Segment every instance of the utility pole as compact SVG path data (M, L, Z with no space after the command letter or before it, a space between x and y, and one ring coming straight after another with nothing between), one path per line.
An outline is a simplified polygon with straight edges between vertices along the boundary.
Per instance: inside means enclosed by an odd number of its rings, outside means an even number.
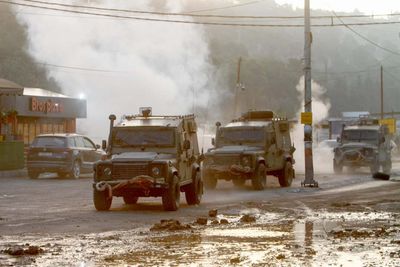
M380 71L380 92L381 108L381 119L385 118L384 117L384 102L383 85L383 66L381 66Z
M310 0L305 0L304 5L304 23L305 27L304 32L305 37L304 50L304 60L305 64L304 69L305 82L304 97L304 114L311 114L311 121L304 125L304 142L305 164L305 180L300 184L303 186L317 187L318 183L314 179L313 157L312 144L312 104L311 81L311 51L312 35L310 27Z
M238 116L238 95L240 91L242 85L241 84L240 78L241 64L242 59L243 58L239 57L237 68L237 78L236 85L235 100L234 111L234 115L235 117Z

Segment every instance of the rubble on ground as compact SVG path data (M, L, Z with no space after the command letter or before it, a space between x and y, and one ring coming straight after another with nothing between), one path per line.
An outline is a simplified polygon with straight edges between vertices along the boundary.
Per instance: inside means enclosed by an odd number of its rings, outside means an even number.
M8 248L2 251L5 253L12 256L34 255L37 255L44 252L44 250L38 246L34 246L30 245L26 246L17 245Z
M240 222L245 223L251 223L256 222L256 220L255 216L247 214L243 215L240 219Z
M216 217L218 212L218 210L216 209L211 209L210 211L209 209L208 215L209 213L209 217Z
M196 223L202 225L206 225L208 221L208 219L203 217L199 217L198 219L197 217Z
M171 219L167 220L161 220L160 223L153 224L155 225L149 229L151 230L149 231L164 231L162 230L169 231L174 231L191 229L191 226L187 224L181 224L180 221L174 219Z

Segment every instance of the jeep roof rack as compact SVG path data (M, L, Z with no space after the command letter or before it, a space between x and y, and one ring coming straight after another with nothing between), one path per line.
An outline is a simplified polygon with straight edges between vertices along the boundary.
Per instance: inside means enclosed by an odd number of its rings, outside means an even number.
M354 125L379 125L379 119L373 118L367 116L363 116L361 117L360 117L358 121L356 121Z
M139 110L139 114L133 115L124 114L121 118L121 120L129 120L127 121L138 119L136 120L147 119L184 119L195 118L194 114L182 115L152 115L152 107L140 107Z
M186 119L195 118L195 115L193 114L181 115L155 115L143 116L142 114L130 115L125 114L125 115L122 116L122 120L133 120L138 119L136 120L155 119Z

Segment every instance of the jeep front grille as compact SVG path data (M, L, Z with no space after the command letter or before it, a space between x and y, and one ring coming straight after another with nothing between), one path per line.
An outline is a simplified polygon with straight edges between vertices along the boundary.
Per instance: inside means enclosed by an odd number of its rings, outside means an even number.
M214 163L216 164L225 165L240 164L240 158L236 155L232 156L228 155L230 156L216 156L214 159Z
M114 179L129 179L139 175L148 175L148 164L142 164L122 163L116 163L118 164L113 164L112 177Z

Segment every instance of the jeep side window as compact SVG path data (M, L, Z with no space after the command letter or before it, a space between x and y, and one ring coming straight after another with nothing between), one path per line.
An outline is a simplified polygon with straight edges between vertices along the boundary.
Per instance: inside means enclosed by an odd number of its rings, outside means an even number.
M68 146L71 147L76 147L75 140L75 138L68 138Z
M90 141L86 138L84 138L83 141L84 141L84 145L86 148L95 149L95 145Z
M83 138L81 137L76 137L74 138L75 140L76 147L85 147L83 140Z

